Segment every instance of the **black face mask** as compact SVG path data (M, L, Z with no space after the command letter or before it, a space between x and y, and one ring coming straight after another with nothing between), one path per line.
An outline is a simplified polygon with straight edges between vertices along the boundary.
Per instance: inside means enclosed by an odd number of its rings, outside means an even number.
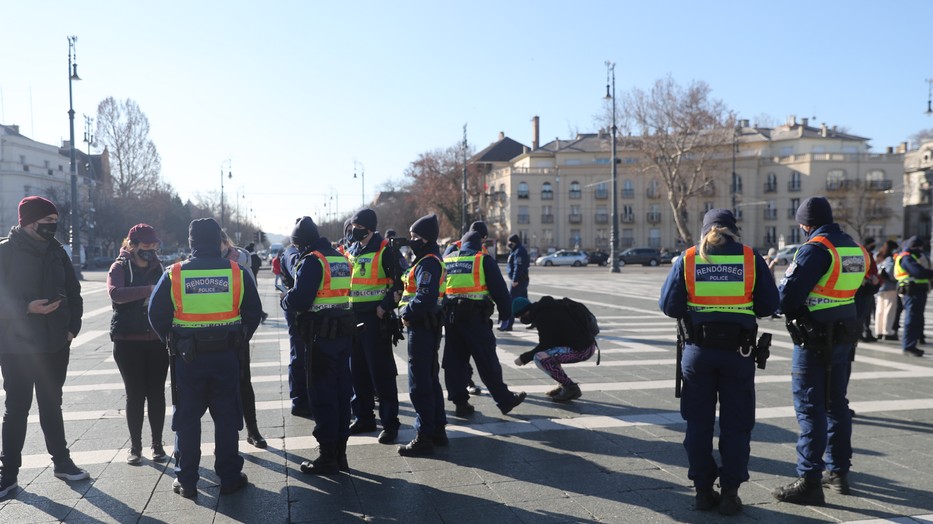
M57 230L57 223L37 223L36 227L36 231L38 235L46 241L51 241L54 237Z
M157 258L156 250L137 250L137 254L141 260L149 262L154 262Z
M409 243L410 249L414 252L416 256L420 256L426 247L426 242L422 239L412 239Z
M516 248L516 244L512 243L509 243L508 246L509 249L514 250Z
M367 229L363 228L354 228L351 233L351 237L353 241L362 241L369 233Z
M530 314L526 312L519 316L519 321L523 324L529 324L532 322Z

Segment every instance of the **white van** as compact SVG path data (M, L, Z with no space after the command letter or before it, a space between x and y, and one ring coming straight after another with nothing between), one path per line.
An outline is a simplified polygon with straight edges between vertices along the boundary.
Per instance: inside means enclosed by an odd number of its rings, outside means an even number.
M283 244L279 243L274 243L270 245L267 260L271 262L283 249Z

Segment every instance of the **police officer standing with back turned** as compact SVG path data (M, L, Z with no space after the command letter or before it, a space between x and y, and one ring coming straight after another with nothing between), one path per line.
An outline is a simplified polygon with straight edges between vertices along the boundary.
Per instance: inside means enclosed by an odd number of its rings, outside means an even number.
M496 340L493 334L491 316L494 308L498 308L500 320L511 316L511 304L508 292L500 271L494 259L482 250L482 237L479 231L469 231L461 239L459 248L444 257L444 263L447 274L445 297L445 346L443 364L449 399L455 404L457 416L467 416L475 411L469 402L467 369L470 356L474 359L481 378L503 414L507 414L525 399L525 393L513 394L502 380L502 371L496 351Z
M290 238L301 252L294 285L286 294L282 301L283 308L298 315L296 320L309 353L307 357L309 398L315 419L314 436L319 444L319 455L314 461L306 461L301 464L301 471L310 474L332 474L349 469L346 452L350 429L350 406L352 391L350 368L350 356L356 324L349 302L351 268L346 256L335 249L327 238L321 237L311 217L304 216L298 221Z
M729 209L712 209L704 217L700 243L686 251L684 256L675 262L661 291L659 306L666 315L678 319L682 348L681 369L683 380L681 399L681 415L688 422L684 442L689 462L688 477L695 482L697 510L709 510L718 505L720 514L731 515L738 513L743 505L737 494L740 484L749 479L748 468L751 434L755 421L755 366L758 349L756 317L770 316L778 308L778 293L766 262L748 246L740 243L735 217ZM717 466L712 449L717 398L720 405L719 411L721 468ZM712 486L718 476L722 490L721 498ZM762 367L766 355L761 355L759 360Z
M351 243L347 250L353 273L350 291L350 303L358 321L365 326L354 342L351 360L354 396L352 406L356 419L350 426L350 434L370 433L376 430L375 415L375 396L379 397L379 412L382 429L377 442L390 445L396 441L400 424L398 417L399 408L396 365L390 336L397 326L397 320L390 315L396 306L395 292L401 290L397 253L377 231L377 215L369 208L358 211L351 219Z
M176 434L174 491L187 499L197 496L198 471L201 455L201 419L208 408L214 421L215 447L215 469L221 483L220 494L232 493L247 485L247 477L242 471L244 460L238 453L238 432L243 426L243 415L239 390L241 363L248 361L248 342L260 323L262 308L256 287L246 268L221 256L221 228L212 218L193 220L189 227L189 243L192 250L192 258L169 267L156 285L150 300L149 319L154 330L170 349L174 409L172 427Z
M861 331L854 297L865 279L870 263L870 254L834 222L831 206L825 197L810 197L801 204L796 213L796 220L809 238L798 250L779 287L781 308L794 344L792 363L792 389L800 433L797 443L797 481L771 490L777 500L806 505L821 505L825 503L823 488L849 495L848 475L851 464L851 439L852 423L847 396L852 353ZM828 472L821 480L824 468Z
M399 316L407 328L409 376L409 391L412 404L416 412L415 423L416 436L412 441L398 448L398 453L403 456L420 456L432 454L435 446L448 446L443 394L439 380L438 352L441 334L440 306L443 300L445 273L437 242L439 227L437 216L432 214L423 217L414 222L410 228L411 238L410 247L415 256L415 261L402 277L404 287L399 304Z
M291 402L291 415L310 418L312 415L309 403L306 374L305 359L306 349L297 325L295 312L283 309L288 330L290 351L290 358L288 367L289 394ZM296 268L300 254L296 245L291 243L280 252L282 271L281 275L286 291L294 287L295 281Z
M528 252L523 245L519 235L513 234L508 239L508 246L511 250L507 260L507 281L510 285L510 294L512 301L519 297L528 298L529 272L530 262ZM509 319L500 323L499 331L511 331L514 323L514 317L510 317Z
M903 243L902 253L895 255L894 270L894 277L897 282L898 293L903 301L904 313L903 321L904 331L902 338L903 354L921 357L925 354L916 346L923 336L924 320L924 310L926 305L930 279L933 278L933 270L925 268L918 262L923 255L923 243L918 236L913 236Z

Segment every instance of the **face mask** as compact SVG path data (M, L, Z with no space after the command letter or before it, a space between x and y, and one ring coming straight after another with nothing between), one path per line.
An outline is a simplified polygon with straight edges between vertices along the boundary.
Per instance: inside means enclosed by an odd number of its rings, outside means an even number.
M138 250L136 252L140 259L149 262L155 261L157 257L156 250Z
M351 236L352 240L357 241L362 241L368 234L368 229L354 228L352 231Z
M516 246L514 243L509 243L508 245L509 249L514 250Z
M413 250L416 255L420 254L424 250L426 246L426 242L422 239L412 239L409 243L409 247Z
M531 323L531 319L529 314L526 312L519 317L519 321L523 324L527 324L526 325Z
M53 239L57 230L57 223L36 223L36 231L38 235L46 241L49 241Z

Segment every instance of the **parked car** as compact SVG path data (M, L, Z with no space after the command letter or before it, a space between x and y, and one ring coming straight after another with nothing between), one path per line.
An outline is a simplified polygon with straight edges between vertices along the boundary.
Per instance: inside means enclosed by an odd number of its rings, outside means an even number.
M584 252L565 250L561 250L554 253L540 257L535 262L536 266L568 265L578 267L587 265L588 261L588 257Z
M785 245L784 249L779 250L775 258L776 262L774 263L777 265L789 265L793 260L797 251L801 245L799 244L791 244L789 245Z
M609 254L603 251L592 251L588 252L585 252L588 258L588 264L593 264L601 266L605 266L608 262Z
M681 256L681 251L663 250L660 253L660 258L659 260L661 264L671 264L675 258Z
M640 264L648 266L658 266L661 262L661 254L658 249L650 248L630 248L629 250L623 251L619 257L620 264Z

